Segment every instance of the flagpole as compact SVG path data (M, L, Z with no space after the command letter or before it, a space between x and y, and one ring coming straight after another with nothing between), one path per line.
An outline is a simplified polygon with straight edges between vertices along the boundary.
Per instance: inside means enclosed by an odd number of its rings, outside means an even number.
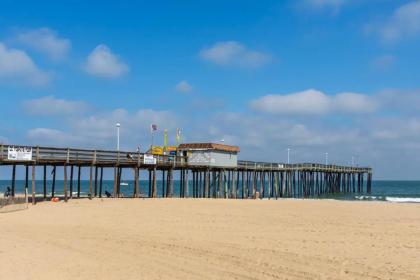
M151 123L150 127L151 137L151 152L152 152L154 140L153 130L153 126Z

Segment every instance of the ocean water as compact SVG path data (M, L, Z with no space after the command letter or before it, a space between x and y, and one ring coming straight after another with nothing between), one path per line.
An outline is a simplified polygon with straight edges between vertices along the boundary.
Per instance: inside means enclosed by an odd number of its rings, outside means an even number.
M377 180L372 183L372 194L360 194L356 193L340 194L326 195L314 198L322 199L353 200L370 201L385 201L397 203L399 202L420 203L420 181L385 181ZM133 181L128 180L126 181L122 181L128 185L121 185L121 192L124 197L130 197L133 195L134 183ZM113 180L103 180L103 197L106 190L107 192L113 193ZM140 194L143 196L147 196L148 192L148 181L144 180L140 180ZM24 193L25 189L25 180L16 180L16 194ZM87 196L89 193L89 181L83 180L81 183L81 196ZM63 180L56 180L55 195L59 196L63 195ZM0 180L0 193L4 193L7 187L12 185L10 180ZM37 195L41 195L43 190L43 180L37 180L35 185ZM174 197L179 197L179 180L174 180ZM157 183L157 193L158 197L162 197L162 182L158 180ZM51 193L52 181L47 179L47 192L49 197ZM75 195L77 191L77 182L73 181L73 195ZM189 183L190 188L189 193L191 197L192 194L192 182ZM31 183L29 180L29 187L28 192L31 193ZM99 191L99 181L98 183L98 193ZM70 191L69 186L68 182L68 190Z

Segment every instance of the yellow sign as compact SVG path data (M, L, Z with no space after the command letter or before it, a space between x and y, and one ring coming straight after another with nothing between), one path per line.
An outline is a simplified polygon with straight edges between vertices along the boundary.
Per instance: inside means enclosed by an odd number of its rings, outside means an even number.
M163 147L157 146L152 146L152 151L151 151L153 155L163 155Z
M178 150L177 149L177 147L175 146L167 146L166 148L165 146L165 151L169 152L174 151Z
M165 147L159 146L153 146L151 150L151 153L154 155L176 155L177 147L175 146L169 146Z

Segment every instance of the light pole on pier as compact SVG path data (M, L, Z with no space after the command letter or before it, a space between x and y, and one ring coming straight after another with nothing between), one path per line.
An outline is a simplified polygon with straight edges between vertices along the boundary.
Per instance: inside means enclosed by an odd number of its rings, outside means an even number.
M328 165L328 152L326 152L325 155L325 165Z
M290 148L287 148L287 163L290 164Z
M120 125L121 127L120 123L116 123L117 133L117 151L121 150L120 149Z

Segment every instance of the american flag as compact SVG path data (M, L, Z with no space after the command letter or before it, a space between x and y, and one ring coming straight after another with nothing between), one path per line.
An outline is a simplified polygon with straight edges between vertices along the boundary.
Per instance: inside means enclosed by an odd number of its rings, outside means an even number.
M150 126L151 130L151 134L152 133L158 130L158 128L156 124L151 124L151 128Z

